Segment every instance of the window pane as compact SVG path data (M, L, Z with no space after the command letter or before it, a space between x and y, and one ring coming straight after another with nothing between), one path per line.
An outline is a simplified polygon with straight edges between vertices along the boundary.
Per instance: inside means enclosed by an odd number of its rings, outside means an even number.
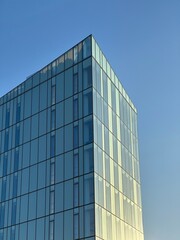
M50 221L50 223L49 230L50 228L49 233L49 238L50 240L54 240L54 221Z
M91 54L91 36L90 36L84 40L83 43L83 58L86 58L90 56Z
M51 104L54 105L55 104L56 96L56 90L55 86L52 86L51 91Z
M92 113L92 93L91 89L86 91L83 93L83 112L84 116L88 115Z
M36 196L36 192L32 192L34 193L30 193L29 196L29 206L28 215L28 219L31 220L36 218L36 204L37 200Z
M56 62L57 66L57 73L58 73L64 70L64 55L62 56L57 59L57 64Z
M74 217L74 239L78 239L79 237L79 214L75 214Z
M92 142L93 138L93 130L92 117L88 117L84 119L84 144L86 144Z
M94 162L92 161L94 161L93 158L93 152L92 145L87 145L89 146L85 146L84 149L84 173L88 173L92 171L93 171Z
M74 154L74 177L78 176L79 174L79 154L77 153L78 154Z
M68 68L72 66L73 64L73 49L69 50L66 54L65 52L65 68Z
M54 191L50 191L50 214L53 214L54 212Z
M50 145L50 157L54 157L55 155L55 142L56 144L55 138L55 134L54 132L51 136L50 143L51 147Z
M92 71L91 60L90 58L86 60L83 62L83 88L85 89L91 86L92 84Z
M73 76L73 90L74 94L78 92L78 73L75 73Z
M95 223L94 218L94 210L93 205L87 205L89 206L85 206L84 208L85 222L84 220L85 237L91 236L94 235L94 221Z
M73 134L74 144L74 148L77 148L79 144L79 129L78 125L76 126L74 126L73 131L74 129Z
M72 96L73 92L73 68L71 68L66 71L65 72L65 98L67 98L71 96Z
M74 120L77 120L78 118L79 113L78 112L78 98L76 98L75 100L74 98L73 105L73 116Z
M84 178L84 204L88 204L93 202L94 200L94 181L93 174L87 174L89 175L85 175Z
M79 183L77 182L75 183L74 184L74 197L73 195L74 201L74 207L77 207L79 204Z

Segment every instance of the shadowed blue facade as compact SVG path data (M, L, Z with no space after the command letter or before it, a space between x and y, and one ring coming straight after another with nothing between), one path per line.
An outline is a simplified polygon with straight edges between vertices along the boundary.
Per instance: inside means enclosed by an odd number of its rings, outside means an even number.
M137 130L137 114L136 110L97 44L91 35L84 40L39 71L32 75L27 80L5 95L0 100L0 240L39 240L106 239L143 240L142 214L141 203Z

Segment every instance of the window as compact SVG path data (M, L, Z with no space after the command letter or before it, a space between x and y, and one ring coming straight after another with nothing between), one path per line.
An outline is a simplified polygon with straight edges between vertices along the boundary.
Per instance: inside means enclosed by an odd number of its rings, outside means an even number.
M50 221L49 232L49 238L50 240L54 240L54 221Z
M18 176L17 171L13 176L13 197L16 197L17 196L18 182Z
M78 91L78 73L75 73L73 76L73 91L75 95Z
M14 171L18 171L19 165L19 149L16 149L14 152Z
M89 175L85 175L84 178L84 204L88 204L94 201L94 187L93 174L87 174Z
M51 112L51 130L54 130L55 128L56 122L56 118L55 109L52 109Z
M52 75L53 77L56 73L56 62L55 60L52 64L51 68L52 70Z
M30 167L30 180L29 187L29 191L33 191L36 190L37 186L37 165L34 165Z
M21 104L19 103L17 103L16 110L16 122L19 122L20 120L21 106Z
M15 134L15 146L17 147L19 145L20 141L20 127L19 123L16 127Z
M84 40L83 43L83 59L84 59L90 56L91 54L91 37L90 36Z
M84 116L88 115L92 113L92 93L91 89L86 91L83 93L83 112Z
M0 240L1 240L5 239L3 237L3 230L4 229L0 230ZM0 224L1 226L1 222ZM1 218L0 217L0 219L1 219Z
M4 156L3 167L3 176L7 175L7 169L8 163L8 159L7 155Z
M71 96L72 96L73 92L73 68L69 68L69 69L65 71L65 98L67 98Z
M74 168L73 166L74 172L73 170L74 174L73 172L75 178L76 177L79 175L79 156L77 152L75 155L74 153Z
M5 124L5 128L9 127L10 121L10 110L8 108L6 111L6 117Z
M58 73L64 70L64 55L60 57L57 59L57 73Z
M38 139L39 143L39 150L38 152L39 156L39 160L38 158L39 162L40 162L46 159L46 147L47 143L46 139L46 135L43 136Z
M10 240L15 240L15 227L14 225L11 229L11 231Z
M84 119L84 144L86 144L92 142L93 138L93 129L92 118L91 116Z
M77 63L78 59L78 46L75 46L74 49L74 63Z
M69 50L69 51L65 53L65 68L68 68L72 66L73 64L73 49Z
M2 203L0 206L0 228L3 228L4 227L4 223L5 211L5 203Z
M74 144L74 148L77 148L79 144L79 128L77 124L75 127L74 125L73 131L74 129L73 133L73 137L74 141L73 139Z
M54 193L55 193L53 189L51 192L50 190L50 214L53 214L54 212Z
M74 182L74 198L73 196L74 202L74 207L77 207L79 204L79 186L78 179L75 179Z
M51 91L51 104L54 105L55 104L56 96L56 91L55 86L52 86Z
M78 118L78 114L79 116L78 111L78 98L75 98L73 102L73 116L74 120L77 120Z
M51 163L50 168L51 173L50 176L50 183L53 184L54 184L55 180L55 163L53 163L55 162Z
M93 156L92 145L88 145L84 147L84 173L88 173L92 171L93 171L94 164L93 160Z
M4 151L8 151L9 139L9 132L8 129L5 133L4 147Z
M11 222L12 225L16 224L16 208L17 204L16 199L13 199L12 204L12 209Z
M111 212L111 188L110 184L106 183L106 206L107 210Z
M50 142L50 157L54 157L55 155L55 134L54 131L51 135Z
M1 201L5 201L6 197L6 187L7 179L5 178L3 178L2 183L1 197Z
M91 86L92 84L92 70L91 59L88 59L84 61L83 64L83 88L85 89Z
M85 237L88 237L94 235L94 227L95 229L94 222L95 222L94 219L94 210L93 205L87 205L89 206L85 206L84 209L84 214L85 218L84 225L85 233Z
M79 213L75 213L74 216L74 239L79 239Z

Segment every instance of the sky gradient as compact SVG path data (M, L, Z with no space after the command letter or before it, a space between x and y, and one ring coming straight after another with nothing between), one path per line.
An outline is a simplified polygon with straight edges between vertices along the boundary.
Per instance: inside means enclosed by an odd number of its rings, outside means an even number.
M149 1L137 0L90 1L54 0L50 1L44 0L18 1L0 0L0 96L5 94L32 74L57 57L88 35L93 34L133 102L138 110L138 121L141 173L143 213L145 240L179 240L180 232L179 224L180 208L180 158L179 154L180 134L180 35L180 0L153 0Z

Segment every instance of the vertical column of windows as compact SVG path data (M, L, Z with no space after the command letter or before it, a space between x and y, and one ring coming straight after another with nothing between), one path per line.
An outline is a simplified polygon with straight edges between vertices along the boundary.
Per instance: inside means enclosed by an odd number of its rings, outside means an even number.
M76 178L74 179L73 190L74 194L73 199L73 206L75 207L73 215L73 239L79 239L79 209L77 208L79 204L79 183L78 178ZM79 154L78 150L79 142L79 126L78 121L74 123L73 130L73 147L77 149L74 150L73 159L73 176L76 177L79 175ZM74 65L73 84L73 93L76 94L78 93L79 89L79 82L78 65L76 65L75 67ZM79 102L78 95L75 95L73 99L73 119L74 121L78 120L79 116ZM75 49L74 47L74 63L77 63L78 59L78 45Z
M56 148L56 137L55 133L56 123L56 111L55 107L56 99L56 86L55 77L53 77L51 83L51 106L52 104L51 113L51 131L54 131L52 132L50 134L50 157L52 158L50 164L50 184L53 186L50 186L49 203L50 210L49 208L49 210L50 214L54 214L55 204L55 190L54 186L55 180L55 164L54 160ZM52 215L50 216L49 227L49 240L54 240L54 216Z

